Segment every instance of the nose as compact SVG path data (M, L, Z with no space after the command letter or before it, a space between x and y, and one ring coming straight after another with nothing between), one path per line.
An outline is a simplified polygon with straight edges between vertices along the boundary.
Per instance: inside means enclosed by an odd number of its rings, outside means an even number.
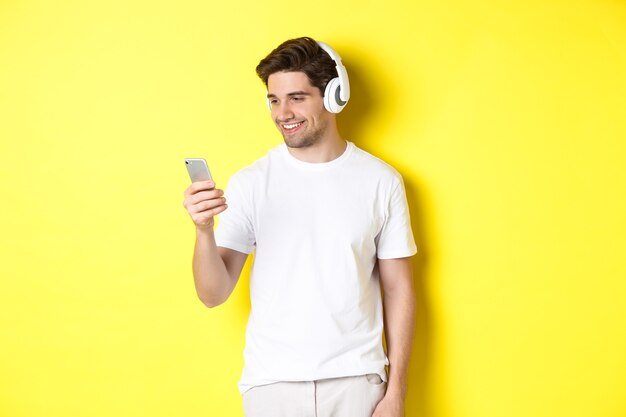
M282 122L292 120L295 116L287 99L278 103L272 106L272 112L275 119Z

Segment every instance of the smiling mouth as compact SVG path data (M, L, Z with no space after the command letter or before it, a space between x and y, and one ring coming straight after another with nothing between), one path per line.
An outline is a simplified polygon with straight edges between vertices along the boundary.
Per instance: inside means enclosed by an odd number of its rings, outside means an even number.
M304 123L304 121L300 122L285 124L281 124L281 126L284 132L286 133L290 133L294 132L300 128Z

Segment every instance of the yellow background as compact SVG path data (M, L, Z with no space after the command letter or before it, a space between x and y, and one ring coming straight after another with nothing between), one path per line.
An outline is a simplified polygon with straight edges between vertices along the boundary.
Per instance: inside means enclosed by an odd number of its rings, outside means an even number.
M395 166L405 177L416 238L423 252L415 261L419 325L411 367L407 417L623 417L626 413L626 9L625 1L354 1L278 2L55 1L5 0L0 3L0 278L0 413L1 417L78 416L243 416L238 388L248 304L248 279L244 276L227 304L207 310L196 297L190 268L195 230L181 202L189 181L182 158L206 157L217 183L224 186L231 175L282 141L264 104L264 88L253 71L259 60L285 39L305 35L326 41L339 50L352 79L352 102L338 120L343 136Z

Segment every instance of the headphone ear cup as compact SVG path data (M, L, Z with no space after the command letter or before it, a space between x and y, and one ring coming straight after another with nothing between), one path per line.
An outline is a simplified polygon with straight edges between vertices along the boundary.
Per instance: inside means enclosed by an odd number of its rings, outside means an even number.
M337 77L330 80L327 85L325 90L324 99L324 106L326 110L332 113L338 113L342 111L346 103L337 102L341 99L339 99L340 81Z
M271 104L270 99L266 97L266 102L269 110L271 111Z

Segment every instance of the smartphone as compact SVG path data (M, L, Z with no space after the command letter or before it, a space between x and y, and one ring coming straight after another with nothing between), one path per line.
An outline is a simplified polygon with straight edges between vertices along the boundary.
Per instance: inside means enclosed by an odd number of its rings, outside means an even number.
M206 160L199 158L186 158L185 162L190 178L192 182L212 180L212 177L209 170Z

